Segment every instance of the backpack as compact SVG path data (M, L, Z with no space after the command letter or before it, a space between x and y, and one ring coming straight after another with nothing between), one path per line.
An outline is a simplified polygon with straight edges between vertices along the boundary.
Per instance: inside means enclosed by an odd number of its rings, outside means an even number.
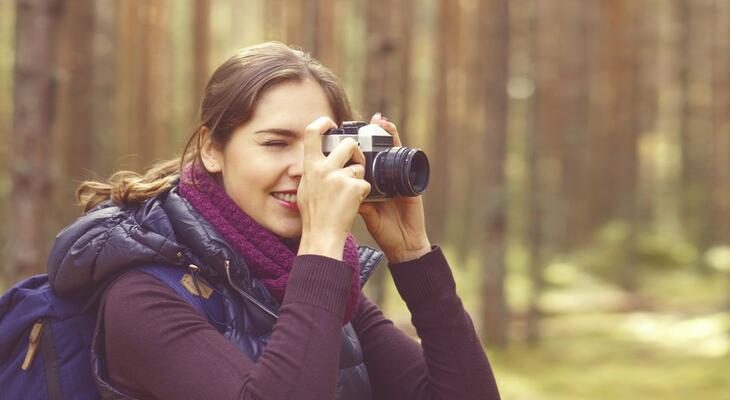
M30 399L63 399L96 400L101 399L92 371L91 348L98 315L102 311L97 302L103 292L103 287L91 298L77 299L64 299L55 295L49 284L47 273L25 279L14 286L0 298L0 400ZM196 276L192 281L195 286L191 287L191 276L183 268L166 266L145 266L134 269L154 276L165 283L211 321L216 319L209 310L218 311L222 309L219 296L214 295L204 300L195 293L201 290Z

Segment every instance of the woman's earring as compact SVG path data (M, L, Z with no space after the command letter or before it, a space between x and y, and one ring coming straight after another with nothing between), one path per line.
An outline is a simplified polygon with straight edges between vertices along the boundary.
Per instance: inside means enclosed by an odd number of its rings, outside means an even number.
M209 159L208 161L204 161L204 167L210 170L213 169L213 170L217 169L218 165L217 160L213 160Z

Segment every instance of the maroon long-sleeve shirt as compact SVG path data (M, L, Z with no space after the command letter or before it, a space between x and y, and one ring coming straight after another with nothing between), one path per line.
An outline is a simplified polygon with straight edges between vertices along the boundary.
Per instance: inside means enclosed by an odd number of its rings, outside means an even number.
M144 399L334 399L338 367L342 317L351 283L350 265L324 256L303 255L296 257L278 319L270 340L261 358L256 363L237 349L225 338L197 311L162 282L147 274L132 272L119 279L107 290L105 315L107 363L110 381L120 391ZM410 338L392 324L372 302L363 296L353 323L361 343L374 399L445 399L458 400L499 398L494 376L469 317L456 293L452 274L440 249L436 248L419 259L389 266L398 291L410 310L421 344Z

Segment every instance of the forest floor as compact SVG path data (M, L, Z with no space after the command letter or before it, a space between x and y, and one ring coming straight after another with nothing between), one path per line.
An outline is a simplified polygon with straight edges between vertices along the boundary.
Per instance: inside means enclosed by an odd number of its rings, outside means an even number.
M486 348L504 400L697 399L730 400L730 380L727 373L730 368L730 315L723 309L730 290L730 283L726 277L717 273L705 276L686 270L676 270L662 274L652 273L650 279L642 280L638 292L628 294L570 265L551 265L546 272L549 288L542 297L542 307L546 314L541 324L542 338L538 346L529 346L524 339L524 324L519 317L526 303L528 283L524 279L525 274L512 274L508 284L510 306L516 311L510 329L510 345L505 349ZM460 269L454 268L460 295L475 321L479 311L478 286L478 268ZM407 311L397 300L397 293L389 290L385 313L405 330L413 334Z

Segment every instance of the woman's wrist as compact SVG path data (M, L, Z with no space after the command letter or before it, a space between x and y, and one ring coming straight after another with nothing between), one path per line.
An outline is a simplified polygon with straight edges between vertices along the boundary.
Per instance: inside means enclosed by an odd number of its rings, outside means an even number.
M334 233L313 234L303 233L299 246L298 255L308 254L311 255L321 255L341 261L343 260L343 252L346 236Z
M416 246L405 247L385 250L383 251L391 264L407 262L420 258L431 251L431 245L429 240L425 239L422 243Z

